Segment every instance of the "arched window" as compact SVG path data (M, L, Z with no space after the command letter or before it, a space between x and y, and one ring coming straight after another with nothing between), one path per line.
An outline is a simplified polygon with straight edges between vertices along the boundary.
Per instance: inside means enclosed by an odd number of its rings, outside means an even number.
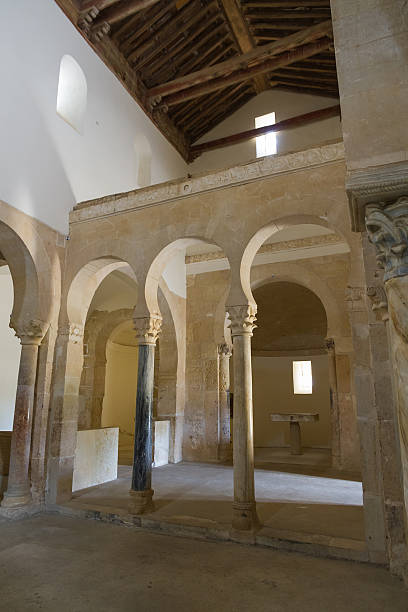
M135 148L137 168L137 182L139 188L151 185L151 170L152 152L150 144L146 137L142 134L140 134L136 137L134 146Z
M59 116L63 119L77 131L82 133L87 101L87 84L85 76L81 68L72 56L68 55L64 55L61 60L59 77L56 109Z

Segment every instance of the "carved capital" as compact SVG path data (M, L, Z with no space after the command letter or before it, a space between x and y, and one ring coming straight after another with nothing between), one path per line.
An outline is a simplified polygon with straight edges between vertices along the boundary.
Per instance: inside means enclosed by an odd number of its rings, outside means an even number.
M20 338L22 344L39 344L42 340L48 328L49 324L37 319L32 319L28 321L21 322L17 322L11 319L9 324L10 328L14 329L16 336Z
M82 341L84 334L84 327L80 324L72 323L66 326L59 329L59 335L64 336L68 336L68 341L74 344L78 344Z
M217 345L217 349L219 356L224 356L228 358L230 358L232 354L232 350L228 344L224 343Z
M136 337L139 345L155 345L161 330L162 321L162 317L158 315L152 315L148 317L134 318L134 328L136 332Z
M333 338L326 338L325 342L327 350L330 352L335 350L335 343Z
M255 323L256 319L256 306L248 304L246 305L232 306L228 307L228 312L230 321L231 337L248 334L252 336L253 331L256 327Z
M408 196L402 196L395 203L388 205L381 203L366 206L365 221L366 227L370 241L375 245L377 256L377 262L380 267L384 269L384 282L391 278L408 275Z
M367 295L370 299L372 303L372 310L378 313L382 320L385 321L389 319L388 308L388 301L385 289L383 286L372 286L367 288Z

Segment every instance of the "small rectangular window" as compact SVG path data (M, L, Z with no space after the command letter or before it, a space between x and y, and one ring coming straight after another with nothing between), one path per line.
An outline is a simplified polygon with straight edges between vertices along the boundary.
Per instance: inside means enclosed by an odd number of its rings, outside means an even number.
M311 361L293 361L293 380L294 394L312 394L312 388L313 384L312 377L312 370Z
M270 133L266 134L256 137L256 157L262 157L274 154L276 154L277 150L277 140L275 131ZM255 127L258 128L267 126L275 124L275 112L269 113L255 118Z

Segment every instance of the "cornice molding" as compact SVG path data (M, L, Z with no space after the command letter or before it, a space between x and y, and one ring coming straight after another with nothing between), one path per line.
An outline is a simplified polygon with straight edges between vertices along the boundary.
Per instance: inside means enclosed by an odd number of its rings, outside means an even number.
M344 146L342 140L316 147L288 154L264 157L245 164L188 178L184 178L141 189L84 202L77 205L70 214L70 224L82 222L172 202L204 193L258 181L273 176L295 172L303 169L314 168L344 160Z
M381 166L372 167L362 170L349 171L346 180L346 189L349 199L350 210L352 222L352 231L361 232L365 231L365 209L368 204L385 203L390 203L402 196L408 194L408 161Z

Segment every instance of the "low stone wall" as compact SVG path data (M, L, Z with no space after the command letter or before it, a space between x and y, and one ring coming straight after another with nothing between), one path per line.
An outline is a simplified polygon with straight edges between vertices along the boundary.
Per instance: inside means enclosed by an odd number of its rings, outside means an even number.
M96 485L113 480L117 479L119 428L101 428L99 429L77 431L77 439L74 463L73 482L72 490L74 491Z

